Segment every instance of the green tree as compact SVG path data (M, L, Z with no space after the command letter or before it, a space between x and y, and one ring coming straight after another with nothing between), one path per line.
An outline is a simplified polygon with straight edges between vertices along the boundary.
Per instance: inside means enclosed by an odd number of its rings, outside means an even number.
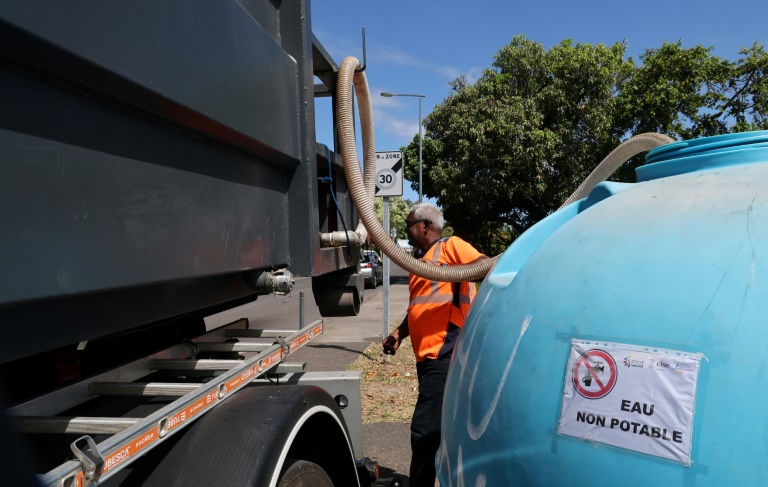
M413 203L409 200L398 197L390 197L390 229L394 228L397 232L397 238L402 239L407 238L405 231L405 220ZM383 198L378 197L374 199L374 210L379 221L383 223Z
M734 132L768 128L768 79L765 75L768 70L768 59L762 46L758 44L739 50L740 57L734 63L712 55L712 47L697 46L687 49L678 43L666 43L660 48L647 50L641 57L643 64L634 69L632 76L624 85L618 98L621 124L633 133L660 132L681 139L688 139Z
M643 64L633 71L633 75L624 85L619 99L622 124L634 133L657 132L685 139L727 132L726 123L715 108L725 103L725 95L721 88L730 76L730 66L728 62L711 55L711 49L699 45L687 50L679 43L664 43L661 48L647 50L641 57ZM710 106L713 110L701 111Z
M436 200L457 233L489 255L503 251L522 232L554 210L619 142L637 133L652 131L683 138L768 127L768 82L765 77L768 58L759 44L740 51L741 58L732 63L712 55L712 49L698 46L686 50L679 41L644 51L640 65L626 55L623 42L611 46L575 44L568 39L548 49L519 35L496 54L493 65L472 85L463 77L452 82L450 95L425 118L426 136L423 142L423 194ZM405 150L405 178L418 182L418 134ZM625 181L634 179L633 169L642 159L637 157L613 177Z
M453 82L451 95L426 118L427 139L424 145L424 194L436 198L458 235L470 240L486 253L496 253L504 249L517 235L552 211L588 172L596 153L606 153L614 147L619 135L613 123L615 85L631 73L631 64L624 59L624 48L620 43L610 47L583 45L566 41L548 50L520 35L496 54L493 69L487 69L476 83L469 85L463 77ZM412 164L413 142L407 149L407 163Z
M749 48L742 48L739 53L742 57L737 60L733 68L734 74L725 87L729 102L722 114L736 121L733 130L737 131L760 130L768 130L768 57L762 45L755 43Z

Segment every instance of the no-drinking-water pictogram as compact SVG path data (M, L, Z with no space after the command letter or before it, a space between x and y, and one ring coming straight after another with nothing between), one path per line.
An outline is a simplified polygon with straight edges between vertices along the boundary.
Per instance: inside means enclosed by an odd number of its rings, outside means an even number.
M577 392L582 396L588 399L598 399L607 395L613 388L616 383L618 372L616 364L612 356L603 350L595 349L587 351L581 355L574 365L573 370L572 379Z

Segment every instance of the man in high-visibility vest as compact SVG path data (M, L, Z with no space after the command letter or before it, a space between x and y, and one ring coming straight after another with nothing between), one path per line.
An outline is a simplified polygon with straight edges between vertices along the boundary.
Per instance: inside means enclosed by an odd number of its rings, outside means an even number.
M454 348L475 292L474 284L466 282L459 283L435 282L410 273L409 280L410 299L407 315L400 326L383 340L384 354L394 354L403 340L410 335L417 362L417 372L419 383L419 393L412 420L411 433L412 457L410 471L410 485L414 487L434 486L436 474L435 458L440 442L440 426L443 398L448 369ZM441 211L430 203L420 203L413 206L406 220L406 231L410 243L419 253L416 257L435 266L473 263L488 258L462 239L455 237L442 238L444 219Z

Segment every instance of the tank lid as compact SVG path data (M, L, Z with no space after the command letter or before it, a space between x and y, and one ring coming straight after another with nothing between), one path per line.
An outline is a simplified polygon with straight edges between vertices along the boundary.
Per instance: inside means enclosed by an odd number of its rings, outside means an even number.
M637 168L637 181L644 181L701 170L757 162L768 162L768 131L754 131L721 135L677 142L662 146L652 150L646 155L646 165Z

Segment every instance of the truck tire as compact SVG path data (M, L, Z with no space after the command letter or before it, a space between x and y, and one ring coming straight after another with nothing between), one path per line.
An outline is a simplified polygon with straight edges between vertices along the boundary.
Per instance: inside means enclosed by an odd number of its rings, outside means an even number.
M281 385L249 385L234 393L221 404L128 467L103 483L104 487L183 487L198 485L221 487L240 486L262 487L271 485L310 486L355 486L359 483L348 432L340 409L329 392L317 386ZM288 477L289 469L301 459L310 465L298 465ZM330 483L313 483L324 476ZM281 483L294 478L294 483Z
M291 459L287 459L284 471L278 483L277 487L333 487L333 483L325 471L317 464L307 461Z
M360 273L356 273L356 267L324 275L312 277L312 290L320 313L322 317L341 316L356 316L359 312L363 297L364 290L366 286L364 278Z
M316 303L322 317L345 316L354 316L358 315L362 301L362 292L353 286L347 288L329 289L315 293Z

